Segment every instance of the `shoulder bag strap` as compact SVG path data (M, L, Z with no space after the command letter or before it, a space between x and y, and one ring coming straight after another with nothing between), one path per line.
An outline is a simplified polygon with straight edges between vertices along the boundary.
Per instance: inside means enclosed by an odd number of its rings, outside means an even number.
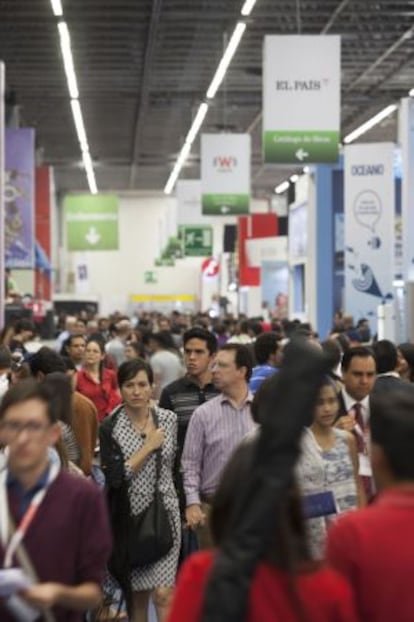
M159 448L156 452L156 488L159 488L159 482L161 469L162 455L162 448ZM152 408L151 411L155 426L157 429L159 426L159 420L158 415L155 408Z

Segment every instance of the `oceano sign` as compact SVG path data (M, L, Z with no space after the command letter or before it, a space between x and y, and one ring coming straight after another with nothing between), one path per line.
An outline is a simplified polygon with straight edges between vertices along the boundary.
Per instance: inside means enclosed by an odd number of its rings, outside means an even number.
M351 168L351 174L354 176L367 176L384 175L384 164L376 164L374 165L353 165Z

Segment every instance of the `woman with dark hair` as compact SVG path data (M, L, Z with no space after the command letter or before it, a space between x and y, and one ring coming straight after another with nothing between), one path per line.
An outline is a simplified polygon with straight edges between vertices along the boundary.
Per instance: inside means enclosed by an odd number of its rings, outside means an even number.
M302 519L299 497L293 486L279 516L275 517L274 534L266 553L255 569L249 591L248 605L245 617L246 622L357 622L351 591L346 582L333 571L311 560L308 552L304 524ZM249 476L257 439L252 439L240 446L233 455L223 473L222 479L213 500L210 524L213 537L218 548L228 538L231 527L231 517L237 503L237 492L241 483ZM168 622L201 622L206 586L217 554L213 550L196 553L186 561L179 576L172 608Z
M145 348L142 342L138 341L133 341L131 340L126 343L124 354L127 361L136 359L140 358L145 360Z
M401 378L409 382L414 383L414 344L408 343L403 343L398 346L398 372Z
M104 342L100 338L94 337L88 339L85 350L85 355L83 367L78 373L76 389L92 401L96 407L98 412L98 419L101 423L106 416L110 414L114 408L120 404L121 400L116 375L114 371L103 366L105 355Z
M168 613L176 572L180 547L181 531L178 501L173 480L173 470L177 448L177 419L173 412L152 405L153 375L151 367L141 358L121 363L118 372L118 379L123 403L102 425L100 431L101 464L105 475L114 539L114 550L109 569L120 584L126 596L131 622L146 622L150 594L157 610L158 622L164 622ZM127 533L125 518L129 515L138 516L152 504L157 488L160 492L162 500L167 512L174 542L168 553L154 562L144 565L137 565L131 561L128 542L125 538Z
M313 422L305 430L302 440L302 453L297 465L296 474L301 491L304 496L305 510L308 515L307 526L309 543L313 558L323 558L327 528L337 514L352 510L365 504L365 497L361 481L358 474L358 453L355 438L351 433L332 426L338 417L339 404L335 384L331 377L326 377L320 389L314 411ZM319 510L313 505L312 498L319 506ZM321 499L325 499L326 507L321 504ZM329 495L319 498L312 495Z
M61 439L64 446L67 459L79 467L81 454L80 447L77 441L72 425L72 390L70 378L65 374L61 372L52 372L46 376L43 382L50 388L53 396L55 410L61 430Z

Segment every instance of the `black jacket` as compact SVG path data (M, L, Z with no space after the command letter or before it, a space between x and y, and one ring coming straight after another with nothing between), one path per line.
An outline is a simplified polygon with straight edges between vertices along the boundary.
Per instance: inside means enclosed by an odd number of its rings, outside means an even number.
M109 571L113 575L120 585L128 602L131 588L129 579L131 570L129 562L127 537L128 533L128 518L130 514L130 504L128 492L129 485L125 476L124 465L124 457L121 447L113 437L113 430L123 406L122 404L108 417L102 423L99 431L100 445L101 467L105 476L105 489L108 505L113 538L113 551L108 564Z

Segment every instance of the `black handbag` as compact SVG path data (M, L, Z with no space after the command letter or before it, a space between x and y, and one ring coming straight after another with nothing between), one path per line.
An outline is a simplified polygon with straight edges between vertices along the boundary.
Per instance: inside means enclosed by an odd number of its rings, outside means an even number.
M166 555L171 549L173 545L173 534L169 516L164 504L161 493L159 489L159 482L161 466L161 448L156 453L156 476L154 497L151 503L144 511L137 515L130 514L127 527L128 531L128 551L129 563L131 568L142 566L154 563ZM158 426L158 422L154 412L154 420Z

